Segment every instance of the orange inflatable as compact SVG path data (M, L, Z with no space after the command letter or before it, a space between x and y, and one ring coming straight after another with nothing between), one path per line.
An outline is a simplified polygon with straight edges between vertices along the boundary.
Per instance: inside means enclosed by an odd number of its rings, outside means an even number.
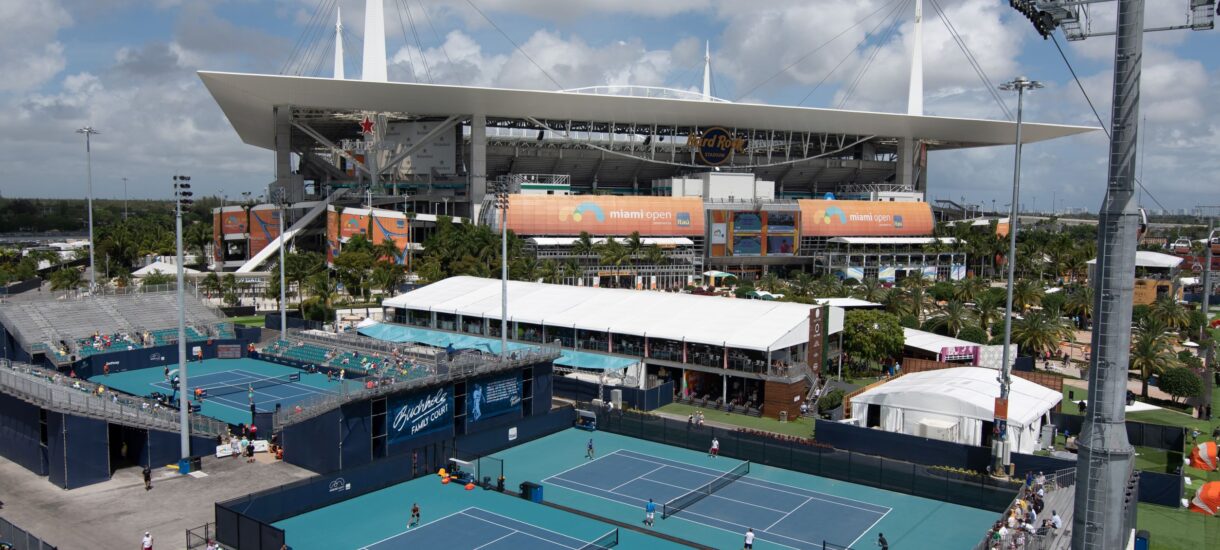
M1204 441L1196 446L1191 454L1189 462L1191 467L1206 471L1216 471L1220 465L1220 460L1218 460L1218 453L1217 444L1213 441Z
M1202 486L1191 501L1189 510L1202 514L1211 516L1216 515L1220 508L1220 481L1213 481L1207 483Z

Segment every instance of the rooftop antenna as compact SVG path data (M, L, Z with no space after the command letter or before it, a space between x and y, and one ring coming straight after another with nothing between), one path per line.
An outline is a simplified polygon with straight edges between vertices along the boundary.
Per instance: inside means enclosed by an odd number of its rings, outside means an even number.
M913 52L910 77L910 85L908 99L908 114L923 116L923 78L922 55L922 21L923 15L922 0L916 0L913 39Z
M334 69L333 78L339 80L345 79L344 60L344 54L342 38L341 7L337 7L336 23L335 26Z
M362 80L366 81L381 82L387 82L387 69L384 14L384 0L366 0L364 41L363 48Z
M702 97L702 101L711 101L711 78L710 55L710 41L705 41L705 62L703 78Z

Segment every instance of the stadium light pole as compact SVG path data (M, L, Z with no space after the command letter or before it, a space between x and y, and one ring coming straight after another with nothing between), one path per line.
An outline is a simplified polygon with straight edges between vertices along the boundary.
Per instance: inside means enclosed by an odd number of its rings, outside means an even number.
M186 460L190 458L189 399L187 368L184 291L184 265L182 208L191 204L190 176L174 175L172 179L175 199L177 295L178 321L178 367L179 385L178 401L180 412L180 458Z
M94 256L94 240L92 198L91 155L91 135L100 134L99 131L90 126L86 126L76 130L76 133L85 135L86 139L87 167L87 200L89 243L89 260L90 282L89 290L92 292L96 290L96 280Z
M1022 76L1002 84L998 88L1005 91L1018 91L1018 109L1017 109L1012 200L1010 204L1009 243L1007 263L1006 300L1001 372L999 379L1000 385L1000 393L999 400L996 404L994 424L998 433L992 444L992 474L998 476L1005 474L1010 458L1008 447L1009 443L1007 429L1007 402L1011 387L1011 337L1013 306L1013 294L1015 274L1016 240L1018 229L1018 213L1022 144L1023 99L1026 90L1042 88L1042 84Z
M286 192L281 186L274 191L275 199L279 207L279 237L280 241L279 252L280 301L280 331L281 339L286 333L286 298L285 275L285 249L287 245L287 241L285 233L286 199Z
M502 286L501 291L502 295L501 306L501 344L500 357L502 361L507 355L507 309L508 305L507 284L508 277L507 260L507 215L509 204L508 198L509 188L509 183L505 180L497 185L496 205L500 212L501 238L501 272Z
M128 217L128 203L127 184L128 180L127 176L122 178L123 183L124 195L124 213L123 218L125 221Z

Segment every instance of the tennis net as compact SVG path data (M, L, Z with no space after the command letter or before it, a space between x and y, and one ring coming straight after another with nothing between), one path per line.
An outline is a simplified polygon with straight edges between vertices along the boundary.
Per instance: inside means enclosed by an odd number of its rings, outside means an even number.
M581 547L580 550L597 550L613 548L619 544L619 529L616 528L600 538Z
M204 397L212 397L246 392L252 389L257 389L298 382L302 379L300 373L292 373L292 374L260 379L252 382L247 383L215 386L202 388Z
M732 470L701 486L686 494L670 500L663 505L663 519L671 516L708 496L749 473L750 467L750 461L745 461Z

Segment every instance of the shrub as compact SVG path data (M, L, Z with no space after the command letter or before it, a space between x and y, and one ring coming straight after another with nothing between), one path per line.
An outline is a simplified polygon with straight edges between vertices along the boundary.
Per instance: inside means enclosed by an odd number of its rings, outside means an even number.
M820 398L817 404L817 407L819 414L825 414L837 408L842 404L845 393L840 389L836 389L829 392Z
M1166 370L1159 378L1158 386L1164 391L1177 398L1185 398L1198 396L1202 393L1203 387L1202 381L1194 371L1185 367L1177 367Z
M976 326L967 326L962 329L957 336L957 338L979 344L986 344L988 341L988 336L985 330Z

